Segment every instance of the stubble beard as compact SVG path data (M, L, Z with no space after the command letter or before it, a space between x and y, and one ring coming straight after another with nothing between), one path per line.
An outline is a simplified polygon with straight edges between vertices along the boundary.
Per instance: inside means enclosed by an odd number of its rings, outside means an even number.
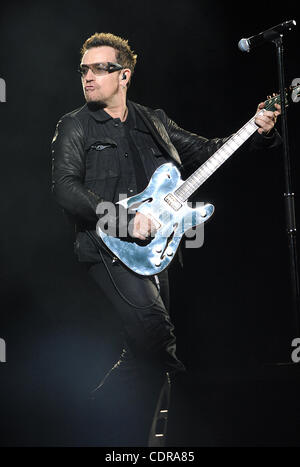
M98 108L104 108L108 105L99 98L90 96L85 94L86 104L87 102L88 107L93 109Z

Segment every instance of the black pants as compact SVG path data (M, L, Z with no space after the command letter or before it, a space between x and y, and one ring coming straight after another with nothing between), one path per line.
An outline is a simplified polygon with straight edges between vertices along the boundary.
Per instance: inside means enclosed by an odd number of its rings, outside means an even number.
M157 276L151 277L139 276L125 267L118 261L113 262L111 257L104 252L103 256L104 262L93 263L87 268L90 275L113 305L122 323L124 332L124 348L120 359L102 380L94 392L95 398L105 400L105 407L108 414L109 421L107 426L111 436L111 441L107 439L112 445L146 445L147 438L159 393L167 374L171 376L185 370L184 366L178 359L176 355L176 339L174 333L174 328L169 315L169 291L168 272L164 271Z

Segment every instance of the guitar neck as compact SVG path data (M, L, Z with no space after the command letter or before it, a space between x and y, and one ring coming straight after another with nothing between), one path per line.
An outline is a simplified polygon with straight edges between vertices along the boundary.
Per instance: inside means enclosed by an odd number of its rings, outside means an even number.
M179 201L184 202L235 152L258 128L255 122L256 115L262 115L265 110L276 111L276 104L287 107L288 105L287 93L286 92L281 102L281 95L276 95L270 96L264 103L264 108L262 109L243 126L238 132L234 134L203 164L185 181L181 185L174 193ZM300 84L289 87L292 91L292 98L295 103L300 99Z
M174 193L179 200L183 202L187 200L225 161L227 161L231 156L258 128L254 121L256 116L254 116L236 133L231 136L208 160L204 163L185 181L180 186Z

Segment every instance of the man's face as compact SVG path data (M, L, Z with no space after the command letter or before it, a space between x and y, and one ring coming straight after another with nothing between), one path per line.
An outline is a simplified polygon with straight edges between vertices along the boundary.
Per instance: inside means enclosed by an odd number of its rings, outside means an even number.
M82 83L84 95L87 102L97 102L104 106L104 107L115 101L120 91L120 71L115 71L111 73L107 73L102 76L96 76L89 68L86 75L82 77ZM116 63L116 51L112 47L106 46L99 47L95 47L87 50L83 56L81 61L81 65L87 65L110 62Z

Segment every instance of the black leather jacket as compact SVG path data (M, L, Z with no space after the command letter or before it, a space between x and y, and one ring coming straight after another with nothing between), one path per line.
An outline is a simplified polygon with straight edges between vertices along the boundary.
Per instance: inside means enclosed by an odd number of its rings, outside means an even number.
M85 106L65 115L59 120L52 143L52 192L57 202L75 223L76 241L75 246L80 261L88 261L91 254L91 243L82 234L86 230L95 231L95 226L98 220L96 208L100 201L112 201L114 177L110 177L110 191L107 191L103 182L110 174L111 166L102 167L99 174L94 166L92 175L87 156L88 150L93 142L97 141L97 127L99 130L99 113ZM130 102L141 117L151 136L149 143L151 151L156 157L162 154L173 161L179 168L188 169L195 169L211 156L228 138L207 139L182 129L160 109L154 110L136 103ZM281 140L276 130L270 137L265 137L256 132L251 138L251 147L270 147L277 146ZM106 141L110 140L107 136Z

